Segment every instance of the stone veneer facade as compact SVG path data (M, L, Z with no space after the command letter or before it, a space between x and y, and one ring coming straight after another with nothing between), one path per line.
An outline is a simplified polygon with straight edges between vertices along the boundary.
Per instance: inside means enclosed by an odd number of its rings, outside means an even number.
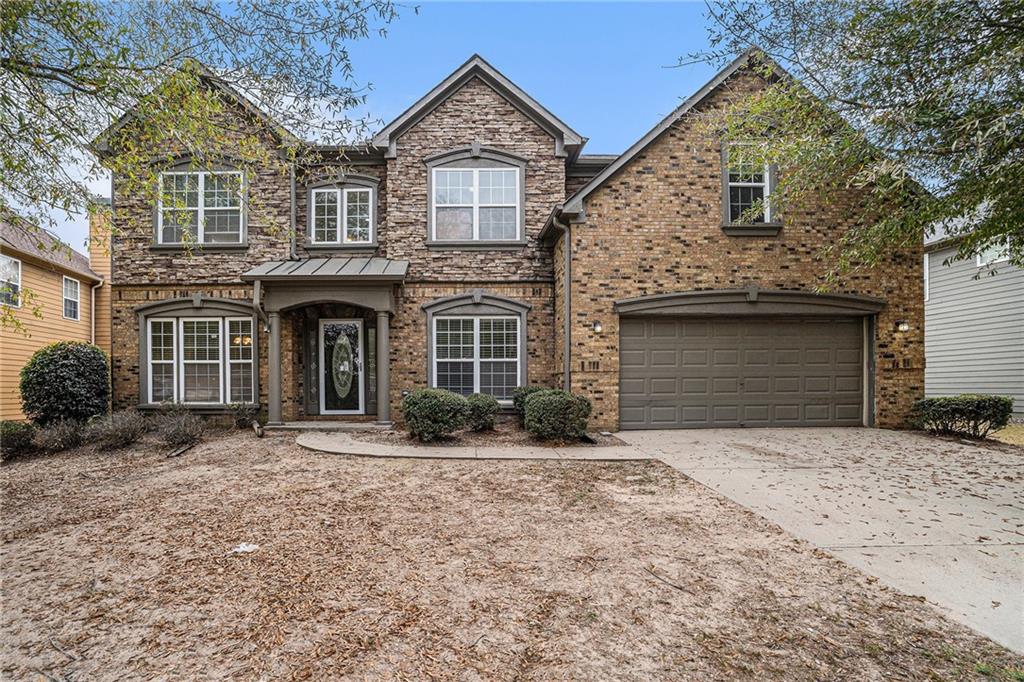
M391 317L391 404L393 417L399 421L402 392L427 384L426 302L479 289L531 305L526 326L528 379L531 384L562 385L564 239L545 245L539 238L551 212L588 180L577 172L567 178L567 158L556 154L553 135L481 79L473 77L398 136L393 159L382 153L351 168L351 172L378 177L377 247L364 254L411 261L405 283L394 287L395 310ZM846 195L819 209L786 217L779 237L726 237L721 228L721 163L719 146L682 120L586 199L584 223L572 225L571 386L595 401L593 427L615 429L618 424L618 321L612 307L617 298L696 289L760 287L811 291L823 283L828 266L817 254L851 223L849 211L856 197ZM274 162L248 180L249 197L259 197L248 213L248 243L245 248L183 252L153 246L153 206L143 197L123 196L114 181L113 346L113 393L117 407L139 403L139 340L136 307L154 301L203 295L251 303L254 288L240 280L241 274L263 262L289 258L290 179L284 162ZM525 157L525 244L496 248L442 248L427 243L427 156L475 144ZM879 425L899 426L911 402L923 393L923 311L919 249L893 254L886 265L870 272L852 274L835 290L884 298L889 304L877 318L875 408ZM284 420L307 419L303 395L303 335L300 311L282 315L282 384ZM299 170L296 191L296 249L299 258L342 255L330 249L308 248L308 185L324 178L319 172ZM267 403L267 335L258 331L260 403ZM896 319L911 321L910 333L893 332ZM737 74L740 86L756 87L755 76ZM705 106L720 106L724 90L709 97ZM604 333L595 334L591 324L601 320Z

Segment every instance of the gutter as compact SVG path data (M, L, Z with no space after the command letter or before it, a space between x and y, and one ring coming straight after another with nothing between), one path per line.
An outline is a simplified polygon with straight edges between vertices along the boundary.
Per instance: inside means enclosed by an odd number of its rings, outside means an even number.
M96 284L91 286L91 307L90 311L91 331L91 336L90 343L95 346L96 342L96 291L103 286L104 282L102 279Z
M563 244L564 266L563 341L563 386L565 391L571 392L571 365L571 267L572 258L571 232L569 224L561 221L556 213L553 213L551 219L552 224L561 231L564 239Z

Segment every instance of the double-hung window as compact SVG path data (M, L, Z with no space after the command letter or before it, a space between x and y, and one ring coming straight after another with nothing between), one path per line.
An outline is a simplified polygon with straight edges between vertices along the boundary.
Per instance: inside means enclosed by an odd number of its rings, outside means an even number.
M63 279L63 318L76 321L80 319L80 281L66 276Z
M976 255L976 259L977 267L984 267L1001 262L1005 262L1009 260L1009 253L1007 247L1003 244L997 244L990 245Z
M241 172L233 171L186 172L163 172L160 177L160 192L158 212L157 243L172 245L190 242L219 245L228 244L241 244L243 240L242 197L243 177Z
M149 403L175 402L197 404L251 403L254 399L253 323L251 318L152 318L148 320L149 347Z
M477 393L489 394L502 402L510 402L514 388L519 384L520 368L520 319L516 317L488 317L434 317L434 363L433 374L435 387L466 395Z
M773 218L769 198L771 187L771 167L753 162L730 159L727 147L724 153L725 196L722 198L726 206L725 216L727 224L736 225L743 225L773 223Z
M512 167L449 168L432 168L432 211L433 241L516 241L520 234L520 169Z
M21 261L5 255L0 255L0 305L4 305L12 307L20 307L21 271Z
M373 192L370 188L356 187L318 188L312 190L312 243L318 245L371 245L374 240L373 229L372 200Z

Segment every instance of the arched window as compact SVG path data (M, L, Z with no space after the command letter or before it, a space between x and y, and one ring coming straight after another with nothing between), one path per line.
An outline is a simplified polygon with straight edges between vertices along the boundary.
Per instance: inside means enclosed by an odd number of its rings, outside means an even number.
M426 158L428 174L428 243L436 245L497 244L514 244L524 242L525 160L510 153L474 146L446 152Z
M505 405L511 404L513 389L527 383L526 317L530 304L476 290L469 293L435 300L422 306L427 314L428 340L428 385L462 394L483 393L492 395Z

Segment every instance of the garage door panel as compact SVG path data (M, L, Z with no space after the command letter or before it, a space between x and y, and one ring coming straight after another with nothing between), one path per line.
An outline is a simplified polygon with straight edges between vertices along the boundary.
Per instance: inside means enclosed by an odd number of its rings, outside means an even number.
M718 318L627 318L622 321L620 413L623 428L680 428L742 426L859 424L861 420L863 380L862 324L860 319Z

